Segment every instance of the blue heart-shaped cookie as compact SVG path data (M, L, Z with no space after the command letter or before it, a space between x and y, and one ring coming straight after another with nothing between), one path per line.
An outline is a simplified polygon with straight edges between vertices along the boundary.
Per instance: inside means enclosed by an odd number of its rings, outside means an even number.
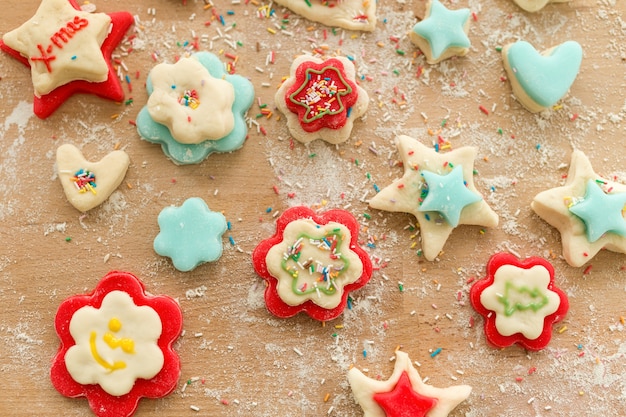
M540 111L555 104L568 92L578 73L582 59L582 48L576 41L568 41L540 53L530 44L524 41L519 41L503 48L504 65L510 78L514 93L523 105L533 112Z

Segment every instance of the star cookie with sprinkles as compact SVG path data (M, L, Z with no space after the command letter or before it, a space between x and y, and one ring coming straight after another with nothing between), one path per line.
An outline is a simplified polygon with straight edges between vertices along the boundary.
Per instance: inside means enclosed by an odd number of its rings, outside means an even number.
M626 185L603 178L594 171L588 157L581 151L577 150L572 153L569 171L564 185L543 191L536 196L531 204L531 208L544 220L560 231L564 258L572 266L579 267L590 261L602 248L626 255Z
M41 118L47 118L71 96L78 93L92 94L115 101L123 100L124 92L111 63L111 55L116 46L120 43L128 29L134 21L132 15L126 12L110 13L112 14L83 12L74 0L43 0L33 17L19 27L3 35L0 45L1 49L21 62L30 67L34 91L34 113Z
M352 368L348 373L348 380L356 401L362 408L364 412L364 417L446 417L459 404L468 398L472 389L469 385L461 385L444 388L438 388L424 383L418 372L412 364L407 353L397 350L396 358L393 372L389 379L384 381L369 378L356 368Z
M478 225L486 227L495 227L498 223L498 216L487 204L474 186L473 177L473 166L477 151L475 147L462 147L447 153L440 153L427 147L411 137L402 135L395 139L405 170L404 175L382 190L370 200L369 205L373 208L386 211L410 213L414 215L419 223L424 257L432 261L438 256L453 229L460 225Z

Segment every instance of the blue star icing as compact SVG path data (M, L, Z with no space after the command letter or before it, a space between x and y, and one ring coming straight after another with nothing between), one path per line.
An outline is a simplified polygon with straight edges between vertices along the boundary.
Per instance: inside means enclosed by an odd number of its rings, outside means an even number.
M469 39L464 31L464 27L470 16L470 10L466 8L457 10L449 10L442 5L438 0L433 0L430 9L430 14L423 20L415 25L412 30L417 34L428 41L434 59L438 59L448 48L452 47L469 48L471 44Z
M422 173L428 187L428 192L421 205L418 210L422 212L432 211L437 212L453 227L458 226L461 213L464 207L468 205L482 200L481 196L475 193L466 187L461 166L457 164L451 172L445 175L441 175L428 171Z
M218 212L212 212L201 198L196 197L187 199L180 207L169 206L163 209L158 216L158 223L161 231L154 240L153 245L155 252L160 255L170 257L175 268L183 272L190 271L200 264L217 260L221 256L223 248L221 237L227 229L227 223L224 216Z
M626 221L622 213L626 204L626 193L622 193L606 194L595 181L590 179L586 185L586 192L583 200L574 204L569 208L570 212L577 216L585 223L587 238L590 242L595 242L607 232L615 233L621 236L626 236Z

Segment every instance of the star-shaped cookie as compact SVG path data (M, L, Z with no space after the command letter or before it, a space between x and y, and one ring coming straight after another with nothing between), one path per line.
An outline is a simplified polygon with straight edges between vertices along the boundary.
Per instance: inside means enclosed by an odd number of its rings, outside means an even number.
M624 214L626 199L626 185L603 178L594 171L588 157L581 151L577 150L572 153L569 171L565 184L539 193L531 204L531 208L544 220L560 231L563 248L563 256L569 264L575 267L581 266L590 260L603 248L616 252L626 254L626 221Z
M393 373L387 381L374 380L366 376L356 368L352 368L348 373L348 378L355 400L362 408L364 412L364 417L399 417L403 416L422 417L446 417L453 409L470 395L472 388L466 385L462 385L445 388L439 388L423 383L419 374L412 364L407 353L400 351L396 351L396 359Z
M494 227L498 225L498 216L488 205L474 186L473 177L473 165L477 150L473 147L462 147L447 153L439 153L408 136L401 135L396 138L397 147L404 165L404 175L382 190L370 200L369 205L374 208L387 211L412 213L420 224L423 255L429 260L434 260L440 252L453 229L460 224Z
M34 113L41 118L46 118L56 110L67 98L76 93L87 93L120 102L124 97L124 92L111 63L111 54L133 22L133 16L126 12L113 13L109 15L102 13L90 13L81 11L75 0L43 0L33 17L16 29L5 34L0 42L0 48L26 65L30 67L34 90Z

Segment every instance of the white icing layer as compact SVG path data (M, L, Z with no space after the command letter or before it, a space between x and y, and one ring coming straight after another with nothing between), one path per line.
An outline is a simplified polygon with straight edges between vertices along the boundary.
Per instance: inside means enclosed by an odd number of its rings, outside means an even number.
M81 384L99 384L105 392L115 396L124 395L131 391L137 378L151 379L163 368L164 356L157 343L162 331L162 323L155 310L147 306L136 306L129 295L122 291L113 291L106 295L99 309L89 306L82 307L74 313L70 322L70 333L77 344L69 348L65 356L67 370L75 381Z
M509 336L520 332L527 338L533 340L539 337L543 331L545 317L555 312L561 303L558 294L548 289L550 281L550 273L544 266L536 265L529 269L520 268L513 265L502 265L494 275L494 282L482 292L480 299L481 304L487 309L495 312L496 316L495 324L499 334Z
M339 223L331 222L325 225L318 225L310 219L301 219L289 223L283 232L283 241L268 250L266 258L269 273L278 280L277 290L279 296L286 304L294 306L299 305L309 300L324 308L331 309L337 307L341 301L344 287L357 281L363 273L363 265L357 254L350 249L351 234L347 227ZM340 236L334 252L336 259L332 259L333 251L322 248L329 245L319 242L325 237L333 234ZM296 261L291 256L287 256L292 246L300 240L300 255ZM325 280L323 270L326 266L331 273L338 273L335 277ZM297 271L297 278L292 277L292 272L285 271L288 267L292 271Z

